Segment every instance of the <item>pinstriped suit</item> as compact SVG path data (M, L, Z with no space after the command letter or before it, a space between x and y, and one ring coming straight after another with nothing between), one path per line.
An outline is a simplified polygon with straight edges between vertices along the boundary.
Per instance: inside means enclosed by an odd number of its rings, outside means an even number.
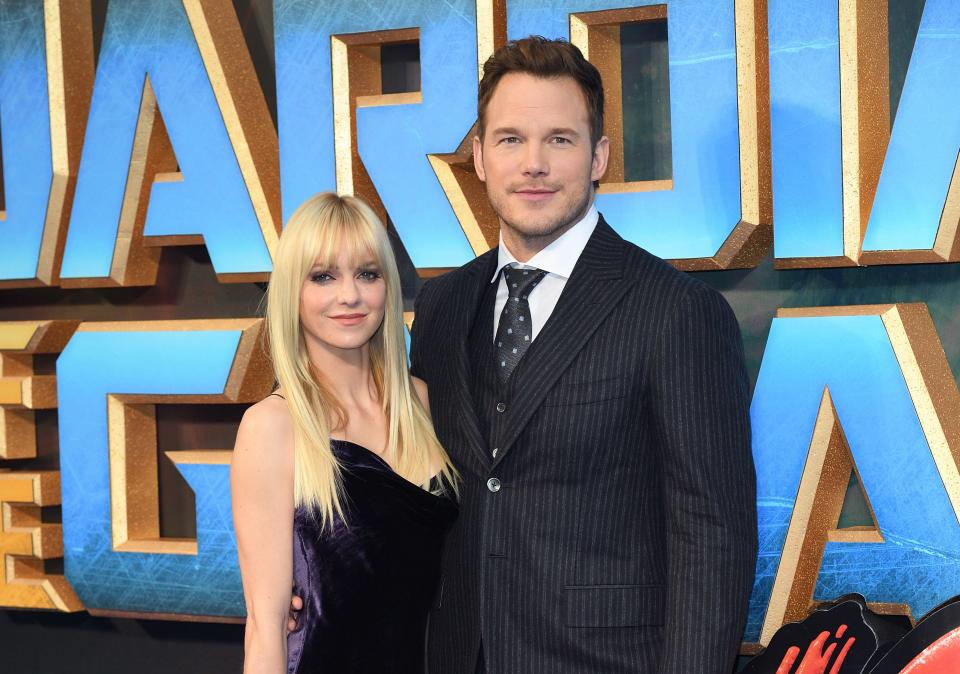
M444 554L442 586L431 615L428 642L430 674L473 674L482 637L487 673L502 674L645 672L663 674L729 674L740 641L756 556L755 478L750 449L748 389L737 322L720 294L619 237L601 218L551 315L518 367L504 414L496 459L482 431L470 386L471 371L467 343L480 304L498 260L495 249L455 271L426 283L418 298L411 346L412 372L427 381L436 432L463 475L460 518L448 537ZM496 493L486 487L492 476L503 485Z

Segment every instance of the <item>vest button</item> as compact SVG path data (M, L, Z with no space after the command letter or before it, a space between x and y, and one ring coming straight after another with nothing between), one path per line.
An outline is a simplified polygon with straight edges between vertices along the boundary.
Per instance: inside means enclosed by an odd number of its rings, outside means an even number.
M503 402L498 402L496 406L496 411L500 413L504 412L506 408L506 404Z
M487 482L487 487L490 492L494 493L498 492L501 488L501 483L499 479L495 478L490 478Z

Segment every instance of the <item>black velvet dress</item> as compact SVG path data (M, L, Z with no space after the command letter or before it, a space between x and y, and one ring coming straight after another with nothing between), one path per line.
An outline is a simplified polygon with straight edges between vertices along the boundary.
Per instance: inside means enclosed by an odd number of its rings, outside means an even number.
M420 674L424 671L424 650L427 615L438 587L442 538L457 515L457 506L449 496L432 494L396 474L383 459L366 448L347 441L331 440L333 450L344 469L343 476L345 521L337 519L332 530L321 531L317 517L303 508L296 509L294 520L294 592L305 600L298 621L298 629L288 637L288 673L305 674L335 673Z

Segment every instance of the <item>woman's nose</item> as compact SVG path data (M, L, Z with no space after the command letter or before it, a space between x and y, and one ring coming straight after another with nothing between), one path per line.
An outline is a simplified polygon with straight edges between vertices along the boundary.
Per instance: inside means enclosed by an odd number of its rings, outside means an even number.
M341 303L349 305L356 304L359 300L360 295L358 285L355 279L351 276L347 276L342 282L340 286L340 295L339 299Z

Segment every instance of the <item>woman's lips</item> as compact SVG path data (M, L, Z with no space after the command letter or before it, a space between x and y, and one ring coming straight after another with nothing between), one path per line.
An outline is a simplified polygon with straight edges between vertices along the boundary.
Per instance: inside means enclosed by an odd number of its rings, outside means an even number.
M344 314L329 317L333 320L344 326L353 326L362 323L366 316L366 314Z

